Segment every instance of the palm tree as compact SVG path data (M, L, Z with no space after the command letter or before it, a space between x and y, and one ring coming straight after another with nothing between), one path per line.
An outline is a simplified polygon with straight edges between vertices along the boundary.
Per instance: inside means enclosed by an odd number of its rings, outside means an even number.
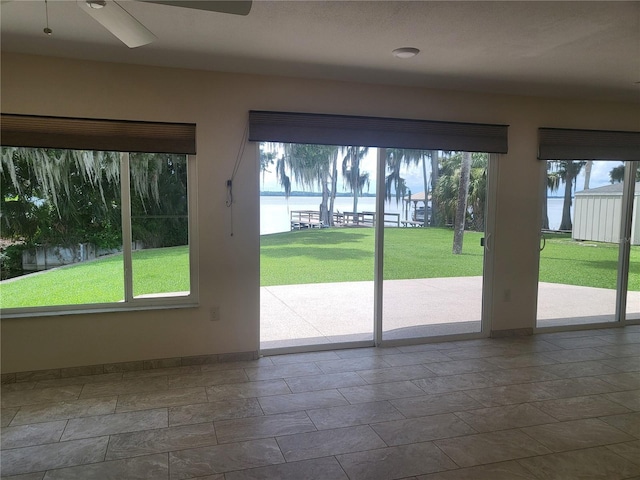
M430 225L435 226L439 224L438 222L440 221L438 213L440 209L438 205L438 200L434 194L436 186L438 183L440 170L439 159L439 152L435 150L430 151L431 163L431 208L431 218Z
M454 222L454 236L452 254L461 254L462 251L465 221L467 213L467 202L469 194L469 185L470 181L472 156L470 152L463 152L460 170L456 212Z
M584 190L588 190L590 187L590 181L591 173L593 165L593 160L590 160L586 162L585 167Z
M395 192L395 197L397 203L407 195L408 188L405 180L401 175L402 167L422 165L423 182L425 197L425 212L427 208L428 195L433 189L433 184L430 188L426 165L427 157L433 158L434 152L430 152L422 150L408 149L387 149L387 157L386 162L388 174L385 179L386 200L390 201L392 197L392 191ZM437 162L437 151L436 154L436 164ZM438 178L436 173L435 178Z
M547 162L547 167L546 184L544 190L544 196L542 218L542 229L550 229L548 211L548 193L549 191L553 193L559 189L561 179L559 173L552 169L552 162Z
M624 163L613 168L612 169L609 174L611 184L624 182L625 165ZM635 180L640 182L640 165L639 165L635 176Z
M449 152L443 152L438 181L435 186L432 199L434 209L432 213L438 215L442 225L453 225L458 205L461 163L463 158L461 153ZM486 196L488 155L484 153L472 153L468 194L466 222L468 228L478 231L484 230L484 217Z
M369 147L349 146L344 148L345 154L342 164L342 173L345 185L353 195L353 213L357 212L358 204L358 198L362 193L365 186L369 187L369 173L360 171L360 163L369 151Z
M578 175L586 162L584 161L557 161L558 168L557 171L565 186L562 220L561 219L560 230L572 230L571 210L572 200L572 191Z

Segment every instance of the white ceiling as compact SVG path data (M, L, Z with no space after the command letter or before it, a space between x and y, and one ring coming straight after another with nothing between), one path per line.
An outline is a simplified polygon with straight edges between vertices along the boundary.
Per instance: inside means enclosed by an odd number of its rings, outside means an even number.
M609 1L502 1L496 2L474 1L254 1L251 12L245 17L125 0L118 2L159 38L153 44L130 50L79 8L73 0L49 0L49 26L54 31L51 37L45 36L45 0L15 0L1 4L1 51L18 52L104 61L222 71L270 74L476 91L640 102L640 37L640 1L613 2ZM405 46L418 47L422 52L412 59L402 60L392 56L391 50Z

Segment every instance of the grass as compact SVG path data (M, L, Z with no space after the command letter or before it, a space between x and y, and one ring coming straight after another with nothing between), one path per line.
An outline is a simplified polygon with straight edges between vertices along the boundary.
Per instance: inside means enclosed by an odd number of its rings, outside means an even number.
M374 270L374 230L369 228L350 229L304 230L261 236L261 286L267 286L288 284L373 280ZM447 229L392 228L385 230L384 279L391 279L468 276L482 275L482 248L479 243L482 234L467 231L462 255L452 255L452 231Z
M374 229L337 229L333 230L308 230L261 236L261 286L291 284L367 280L373 280ZM384 279L434 278L483 275L483 249L480 245L481 232L465 232L462 255L452 255L453 231L449 229L392 228L385 230L384 263ZM618 250L617 244L573 241L568 234L548 236L540 261L540 281L554 283L616 289ZM640 291L640 246L633 246L631 250L629 284L629 290Z
M0 304L3 308L90 304L119 302L124 300L124 278L122 253L92 261L73 265L21 277L0 283ZM188 246L165 248L133 252L134 296L155 293L164 293L189 290Z
M373 280L374 264L374 230L369 228L347 229L305 230L261 236L261 286L303 283L344 282ZM123 268L121 254L110 257L23 277L0 284L0 303L3 308L33 306L85 304L123 301ZM384 279L399 279L470 276L482 275L483 250L480 244L481 233L465 232L463 255L451 254L453 232L449 229L389 228L385 232ZM575 242L567 235L555 235L547 239L545 250L541 251L540 280L546 282L606 288L616 288L618 245L592 242ZM134 252L134 295L183 291L189 291L188 248L184 246ZM631 248L629 290L640 291L640 246Z

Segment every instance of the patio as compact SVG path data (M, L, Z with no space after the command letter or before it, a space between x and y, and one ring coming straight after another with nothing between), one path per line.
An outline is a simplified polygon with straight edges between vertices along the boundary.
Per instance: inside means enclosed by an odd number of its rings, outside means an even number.
M261 349L373 340L373 320L374 290L372 281L262 287L260 303L261 313ZM383 339L414 338L480 332L482 276L385 281L383 303ZM538 326L543 327L573 324L588 324L614 321L615 290L546 283L539 283ZM640 292L628 292L627 319L640 319Z

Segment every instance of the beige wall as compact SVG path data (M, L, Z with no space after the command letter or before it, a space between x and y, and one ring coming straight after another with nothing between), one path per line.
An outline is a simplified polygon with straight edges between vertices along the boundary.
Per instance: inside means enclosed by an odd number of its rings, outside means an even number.
M534 327L536 303L540 182L544 175L543 164L535 159L538 126L639 130L639 107L617 104L492 95L313 80L229 74L77 61L2 53L1 112L47 115L184 122L197 122L198 234L201 247L199 264L200 308L120 313L87 314L1 320L2 372L10 372L181 356L253 351L259 348L259 182L255 145L247 145L234 185L234 236L230 236L230 210L225 207L225 181L231 175L250 109L256 109L381 116L509 124L509 153L499 159L493 279L492 330L502 330ZM207 313L212 305L221 305L221 322L209 322ZM505 302L505 291L510 290L510 300Z

